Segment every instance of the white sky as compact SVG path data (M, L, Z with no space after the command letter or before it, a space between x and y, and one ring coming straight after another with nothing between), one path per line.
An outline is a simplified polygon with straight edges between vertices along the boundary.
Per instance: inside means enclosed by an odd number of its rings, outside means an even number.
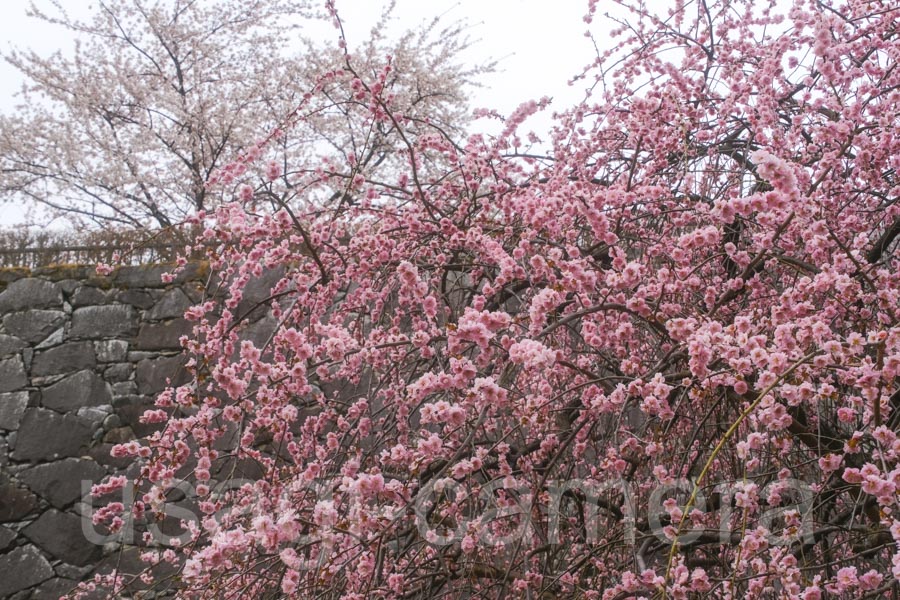
M587 27L582 19L587 7L587 0L557 0L551 3L546 0L397 0L395 14L399 28L413 27L439 14L450 20L462 20L470 24L470 36L474 41L468 59L479 62L489 56L498 60L501 71L484 79L486 87L476 91L471 101L473 107L493 108L508 114L521 102L547 95L555 98L551 108L562 108L581 98L583 91L577 86L569 87L566 82L581 70L594 51L591 41L583 35ZM47 56L57 49L71 49L71 40L64 30L25 16L30 0L2 0L4 12L0 24L0 52L5 53L12 48L31 48ZM382 3L375 0L336 0L351 46L367 37L367 33L376 20ZM17 101L15 95L22 83L19 73L4 61L0 61L0 111L13 111ZM92 2L84 0L61 0L61 4L73 16L89 16ZM5 203L0 208L0 226L7 226L21 222L22 213ZM534 124L537 131L549 121L539 118ZM38 7L47 7L47 0L35 0ZM596 21L592 28L595 36L599 34ZM665 0L650 0L667 5Z

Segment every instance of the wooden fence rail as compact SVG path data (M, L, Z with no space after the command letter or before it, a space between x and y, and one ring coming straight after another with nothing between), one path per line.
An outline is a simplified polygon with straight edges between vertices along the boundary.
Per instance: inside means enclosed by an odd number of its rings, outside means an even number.
M147 244L136 247L126 244L78 245L56 245L16 248L0 248L0 267L16 267L35 268L57 264L83 264L110 263L133 265L174 261L183 245L171 243L164 244ZM118 252L123 258L114 261L114 256Z

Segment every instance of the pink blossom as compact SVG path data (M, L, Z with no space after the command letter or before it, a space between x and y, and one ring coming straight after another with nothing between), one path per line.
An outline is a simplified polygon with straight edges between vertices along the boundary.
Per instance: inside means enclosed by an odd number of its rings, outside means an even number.
M526 339L514 343L510 346L509 351L510 360L514 363L518 364L522 364L528 368L538 369L551 367L556 362L556 356L554 352L536 340Z

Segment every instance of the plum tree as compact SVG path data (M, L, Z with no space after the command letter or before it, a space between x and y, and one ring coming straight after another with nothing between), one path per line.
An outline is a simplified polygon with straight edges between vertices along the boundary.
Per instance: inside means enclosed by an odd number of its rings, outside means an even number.
M368 139L343 162L328 161L296 182L308 202L261 214L251 208L258 189L197 218L220 288L187 312L196 329L184 343L195 381L164 392L143 418L161 427L148 441L122 445L117 453L145 457L138 483L146 492L132 510L142 515L163 514L169 489L188 482L201 511L176 551L150 551L147 559L178 564L183 597L388 598L848 598L897 596L900 565L898 506L900 416L897 240L900 90L900 10L881 2L797 0L789 6L745 0L679 1L667 16L623 0L618 46L594 59L581 78L592 86L584 102L556 114L546 153L532 149L523 122L546 102L527 102L505 120L502 134L458 139L435 123L417 121L387 91L394 63L369 74L349 54L333 77L356 93L370 129L389 131L401 141L403 168L386 178L358 165L378 143ZM265 273L283 273L263 303L245 302L247 283ZM237 461L253 464L262 476L236 485L224 483ZM267 330L249 324L262 305L269 312ZM116 506L97 517L123 523ZM265 157L238 164L264 171ZM125 583L112 577L102 582L114 591Z

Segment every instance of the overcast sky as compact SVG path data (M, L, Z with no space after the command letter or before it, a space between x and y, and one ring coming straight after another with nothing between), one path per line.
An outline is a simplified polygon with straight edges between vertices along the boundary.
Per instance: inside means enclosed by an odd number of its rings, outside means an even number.
M399 28L413 27L436 15L444 14L448 20L462 20L470 24L470 37L475 41L469 55L470 60L477 61L490 57L498 60L501 71L485 79L486 87L476 91L471 100L473 107L495 108L507 114L523 101L548 95L554 98L553 106L563 108L582 96L581 89L567 85L567 81L580 70L593 53L593 45L583 34L587 26L581 21L587 6L586 0L560 0L552 3L542 0L397 0L396 15ZM2 0L4 12L0 24L0 48L5 54L12 48L31 48L47 56L59 48L64 52L71 48L71 40L61 28L51 26L26 16L29 0ZM350 42L367 38L366 33L376 20L382 3L375 0L338 0L337 4ZM0 111L13 111L17 101L15 94L23 83L19 73L4 61L0 65ZM93 2L88 0L60 0L71 16L88 16ZM21 220L21 213L4 204L0 209L0 226L13 224ZM38 6L48 6L47 0L35 0ZM535 126L539 128L543 121L536 121Z

